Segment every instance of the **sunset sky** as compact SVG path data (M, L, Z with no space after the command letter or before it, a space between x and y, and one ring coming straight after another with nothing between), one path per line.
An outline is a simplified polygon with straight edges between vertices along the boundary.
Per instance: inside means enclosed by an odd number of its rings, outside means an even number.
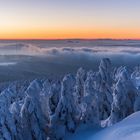
M52 39L75 38L105 38L126 39L140 39L140 0L0 0L0 39Z

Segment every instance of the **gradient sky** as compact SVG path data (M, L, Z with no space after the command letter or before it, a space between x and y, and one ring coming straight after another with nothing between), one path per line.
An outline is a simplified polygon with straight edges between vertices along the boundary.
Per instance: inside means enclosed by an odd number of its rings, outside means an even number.
M33 39L67 38L116 38L127 39L129 38L140 39L140 0L0 0L0 39L30 39L35 38Z

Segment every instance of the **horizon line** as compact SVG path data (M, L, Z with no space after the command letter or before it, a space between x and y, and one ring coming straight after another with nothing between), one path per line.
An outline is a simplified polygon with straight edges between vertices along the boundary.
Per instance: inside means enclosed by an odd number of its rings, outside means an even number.
M43 41L48 40L140 40L140 38L16 38L18 39L14 38L0 38L0 40L45 40Z

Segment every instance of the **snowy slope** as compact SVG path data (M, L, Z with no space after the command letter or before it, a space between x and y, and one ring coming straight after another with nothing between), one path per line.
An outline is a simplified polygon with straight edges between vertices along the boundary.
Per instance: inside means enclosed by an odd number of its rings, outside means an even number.
M136 112L126 118L120 122L110 127L103 129L104 130L91 128L85 129L81 129L81 130L76 132L74 135L70 135L69 137L66 137L66 140L139 140L140 138L140 112Z
M105 129L100 132L89 139L88 138L86 139L85 137L85 140L139 140L140 138L140 112L137 112L133 114L127 117L127 118L111 127Z

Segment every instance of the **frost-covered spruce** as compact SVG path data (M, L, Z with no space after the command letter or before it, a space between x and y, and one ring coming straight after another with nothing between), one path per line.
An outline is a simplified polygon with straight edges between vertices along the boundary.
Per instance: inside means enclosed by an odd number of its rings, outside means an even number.
M6 140L4 139L9 140L18 139L17 129L16 127L15 120L12 114L9 109L11 105L14 101L16 97L16 92L14 92L9 88L5 90L0 94L0 139Z
M23 139L29 140L33 139L38 140L46 140L47 138L47 133L49 133L45 130L47 130L47 125L49 121L49 119L47 115L46 117L47 112L45 115L41 109L41 104L43 104L45 103L40 100L40 94L42 89L42 85L39 81L35 80L30 84L30 85L26 91L27 95L24 101L24 103L21 109L21 125L22 129Z
M111 70L112 66L111 68L111 62L109 58L105 58L101 60L99 68L99 73L101 77L102 82L101 80L102 84L104 84L105 83L109 85L112 85Z
M84 105L82 106L85 106L83 119L85 123L89 125L89 124L92 125L99 125L99 114L98 101L98 97L97 92L94 88L94 78L93 74L94 75L92 71L90 71L87 73L87 77L85 82L84 91L86 95L83 100L82 104Z
M37 140L45 140L49 137L51 139L63 139L67 131L68 132L74 132L78 126L84 122L88 125L90 124L94 125L99 124L99 121L109 118L103 122L111 125L121 120L127 116L135 111L140 110L140 91L139 87L140 75L139 67L135 69L131 76L125 67L121 67L114 70L112 75L111 68L111 64L110 60L106 58L101 61L99 68L99 72L94 73L90 70L87 74L83 69L80 68L77 73L76 77L69 75L65 76L61 83L56 81L52 83L52 81L47 80L35 80L30 83L30 81L18 82L18 81L6 84L6 86L0 86L0 91L2 91L0 94L0 139L5 140L22 140L26 139L28 140L32 139Z
M140 111L140 66L138 66L134 68L134 70L131 75L131 79L132 79L134 84L138 91L138 97L137 97L135 102L134 105L134 111L137 112L135 111Z
M50 91L52 86L52 84L50 80L46 79L43 83L42 86L43 86L40 93L40 106L42 111L45 116L50 116L51 112L49 102L50 95Z
M95 75L94 73L95 84L95 88L98 92L99 102L98 100L99 111L100 115L99 115L101 120L107 119L110 114L112 101L113 100L112 93L112 88L111 90L113 79L112 81L111 74L111 62L108 58L104 58L103 60L102 58L99 68L99 73L98 71Z
M79 68L76 75L76 79L75 94L75 99L76 97L79 104L81 103L81 101L85 95L84 90L84 83L86 79L86 73L84 69L83 68Z
M132 78L133 82L138 90L140 91L140 66L138 66L134 68L134 70L131 75L131 80Z
M113 100L111 112L111 116L110 114L108 125L111 125L123 119L134 112L134 105L137 95L137 90L132 81L130 77L130 75L127 70L126 67L121 67L121 69L119 69L119 72L117 76L118 78L118 80L114 88L113 95Z
M134 70L131 75L131 77L132 79L138 77L140 77L140 66L136 66L134 69Z
M78 105L76 104L75 99L73 94L74 92L74 88L76 81L75 82L75 77L71 75L66 75L68 76L65 76L62 82L62 87L60 100L51 121L52 128L54 133L53 135L59 140L59 139L63 139L64 135L65 136L66 131L73 132L75 131L79 121L80 114L78 109Z
M54 114L58 104L60 98L61 90L61 83L62 82L58 81L54 83L53 83L50 90L49 104L50 110L51 110L51 114Z

